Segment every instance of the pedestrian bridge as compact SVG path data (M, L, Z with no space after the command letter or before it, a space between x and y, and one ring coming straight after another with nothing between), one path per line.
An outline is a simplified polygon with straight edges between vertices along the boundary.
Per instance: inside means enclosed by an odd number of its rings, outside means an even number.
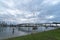
M20 24L17 26L22 27L44 27L42 26L47 27L60 27L60 23L23 23L25 24Z

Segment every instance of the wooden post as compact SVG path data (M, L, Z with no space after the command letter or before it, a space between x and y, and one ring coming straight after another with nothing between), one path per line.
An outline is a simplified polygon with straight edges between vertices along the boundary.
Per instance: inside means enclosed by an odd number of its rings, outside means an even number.
M56 27L54 28L58 28L58 27L56 22Z
M56 22L56 26L57 28L57 24Z
M29 35L29 30L30 28L28 26L28 33Z
M50 26L51 28L51 23Z

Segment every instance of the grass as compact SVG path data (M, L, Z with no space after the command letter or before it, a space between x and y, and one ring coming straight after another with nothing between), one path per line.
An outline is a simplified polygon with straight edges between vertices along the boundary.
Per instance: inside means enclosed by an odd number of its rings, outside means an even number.
M60 40L60 28L58 29L52 30L44 32L33 34L24 36L12 38L5 39L8 40Z

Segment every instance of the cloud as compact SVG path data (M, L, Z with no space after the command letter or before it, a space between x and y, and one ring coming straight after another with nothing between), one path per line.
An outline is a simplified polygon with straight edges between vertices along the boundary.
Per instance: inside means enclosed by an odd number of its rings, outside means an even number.
M52 16L46 16L46 19L51 19L55 18L55 17L51 15Z
M6 1L2 1L6 6L10 7L14 7L15 4L14 3L12 0L4 0Z
M35 22L36 24L36 22L40 23L41 22L45 22L56 21L54 20L58 21L60 21L55 19L59 19L60 15L60 0L0 0L0 19L4 20L5 18L6 20L5 19L6 23L8 19L9 21L13 22L22 23L30 22L28 23Z

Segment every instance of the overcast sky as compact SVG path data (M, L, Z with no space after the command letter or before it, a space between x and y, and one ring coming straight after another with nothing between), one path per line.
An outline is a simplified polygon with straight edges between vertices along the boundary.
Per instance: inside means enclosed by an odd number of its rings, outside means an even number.
M0 20L3 20L7 22L11 22L24 23L35 23L48 22L56 21L60 21L60 0L0 0Z

